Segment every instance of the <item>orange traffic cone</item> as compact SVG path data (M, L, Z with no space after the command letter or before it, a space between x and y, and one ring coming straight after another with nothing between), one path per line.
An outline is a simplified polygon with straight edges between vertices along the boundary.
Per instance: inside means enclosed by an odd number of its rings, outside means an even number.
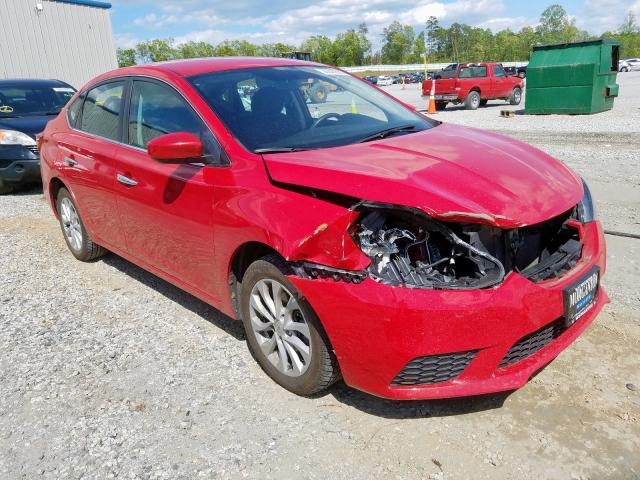
M428 111L429 114L433 114L437 113L437 111L435 101L435 82L436 81L432 80L432 84L430 94L429 96Z

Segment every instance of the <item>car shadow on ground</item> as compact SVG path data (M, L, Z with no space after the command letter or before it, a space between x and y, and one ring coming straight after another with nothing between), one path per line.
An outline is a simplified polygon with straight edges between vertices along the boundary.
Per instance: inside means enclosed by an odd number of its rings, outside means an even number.
M206 303L179 288L117 255L110 253L101 259L102 262L120 271L135 280L154 290L167 298L199 316L208 322L230 334L239 341L243 341L245 337L242 323L233 319Z
M420 400L398 401L379 398L352 388L340 381L321 397L328 400L332 397L339 402L357 409L368 414L390 419L405 419L454 416L491 410L501 408L506 400L514 391L467 397L432 400Z
M379 398L352 388L341 382L315 397L324 402L332 397L339 403L353 407L363 412L384 418L397 419L440 417L459 415L490 410L502 407L506 399L512 392L461 398L438 400L408 401L396 401ZM208 322L230 334L239 341L244 341L245 337L242 323L231 318L211 306L179 288L115 254L109 254L100 260L146 286L201 317Z

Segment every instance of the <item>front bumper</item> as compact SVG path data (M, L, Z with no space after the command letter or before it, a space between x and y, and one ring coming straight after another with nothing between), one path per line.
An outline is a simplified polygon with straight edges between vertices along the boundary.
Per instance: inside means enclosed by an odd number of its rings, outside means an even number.
M17 145L10 145L6 146L0 146L0 179L6 182L14 184L39 182L41 178L40 169L40 159L36 148L30 148Z
M425 399L474 395L516 389L524 385L534 373L552 360L583 332L609 300L601 286L594 308L531 355L507 366L503 360L516 344L524 338L561 318L564 312L562 290L597 264L603 274L606 266L604 235L599 222L590 222L582 230L583 254L579 263L562 278L534 283L512 272L500 286L490 289L464 291L426 290L387 286L368 279L360 284L308 279L293 276L289 278L309 301L323 323L339 361L344 380L349 385L378 396L396 399ZM454 354L458 352L474 352L469 362L454 379L434 383L408 386L393 384L397 376L409 362L419 357Z

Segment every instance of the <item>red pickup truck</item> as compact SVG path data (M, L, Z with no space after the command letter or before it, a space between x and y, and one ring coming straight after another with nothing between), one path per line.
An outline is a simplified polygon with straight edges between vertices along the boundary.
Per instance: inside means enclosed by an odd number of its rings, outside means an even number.
M464 103L465 108L474 110L486 104L488 100L497 99L503 99L513 105L518 105L521 101L524 84L521 78L508 75L500 63L482 63L478 64L459 64L455 74L447 75L448 78L435 78L435 101L437 110L443 110L449 102L456 104ZM422 95L430 95L433 80L425 80L422 85Z

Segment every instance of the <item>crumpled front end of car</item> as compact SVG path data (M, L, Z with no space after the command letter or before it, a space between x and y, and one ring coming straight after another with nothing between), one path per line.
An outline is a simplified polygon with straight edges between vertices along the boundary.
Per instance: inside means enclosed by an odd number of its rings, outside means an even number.
M289 277L314 307L330 338L347 384L382 397L401 399L418 399L463 396L515 389L523 386L534 373L552 360L588 326L609 298L599 285L592 306L573 323L567 322L564 291L595 269L601 277L605 269L605 245L601 224L592 218L590 195L587 206L582 202L566 212L539 224L513 228L500 228L472 217L446 221L436 219L417 209L369 202L358 202L350 208L342 242L354 243L369 260L368 266L355 271L314 262L309 250L305 261L292 261L293 274ZM336 232L327 227L315 233L313 240L319 242L322 235L336 236Z

